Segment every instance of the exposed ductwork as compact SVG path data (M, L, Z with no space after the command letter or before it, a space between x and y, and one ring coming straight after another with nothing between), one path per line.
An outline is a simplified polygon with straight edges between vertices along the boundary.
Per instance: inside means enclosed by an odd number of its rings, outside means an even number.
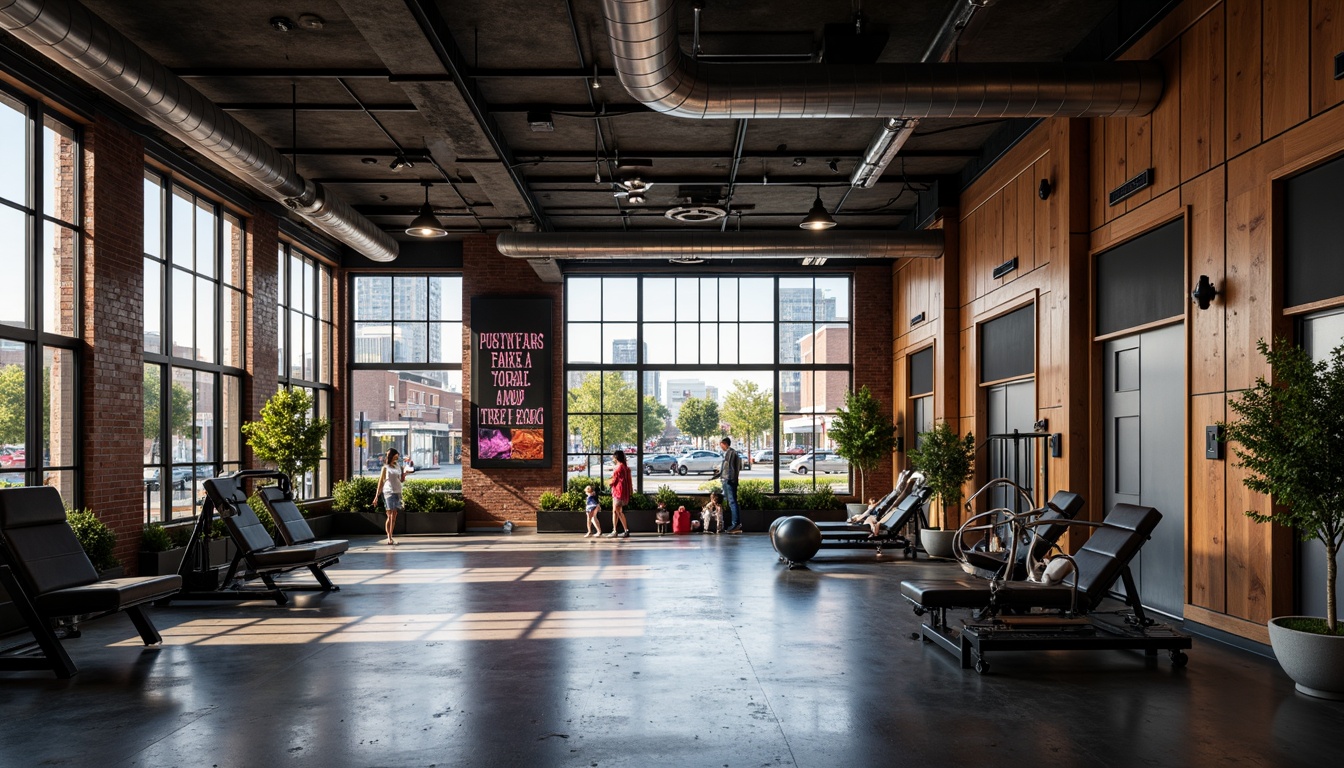
M871 232L829 232L819 235L794 231L782 232L768 231L722 232L716 231L676 231L597 233L543 232L504 232L497 237L496 248L505 256L524 259L645 260L664 259L811 259L818 262L827 259L887 259L942 256L944 244L942 230Z
M1050 63L894 64L855 66L804 64L720 64L697 62L680 50L674 0L602 0L615 69L622 84L633 97L656 111L684 117L704 119L775 118L910 118L1109 117L1147 114L1155 108L1163 91L1163 74L1155 62Z
M112 97L142 117L230 169L252 187L292 208L321 230L374 261L395 260L399 245L376 225L353 210L346 202L327 194L322 187L304 179L288 159L78 2L71 0L0 0L0 26L56 63Z

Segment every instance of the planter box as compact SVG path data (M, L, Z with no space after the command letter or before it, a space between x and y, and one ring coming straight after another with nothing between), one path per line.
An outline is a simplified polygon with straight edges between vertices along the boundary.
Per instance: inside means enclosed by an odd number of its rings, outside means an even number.
M321 515L307 518L307 522L314 535L320 539L330 536L333 530L333 514L328 513Z
M405 533L410 534L458 534L465 533L465 512L423 512L419 513L408 513L398 516L398 526L401 527L403 519L405 522Z
M142 576L169 575L178 573L181 563L186 551L186 547L180 547L161 552L138 552L138 573Z
M798 515L803 515L817 522L841 522L847 519L843 510L761 510L741 509L740 519L744 532L761 533L768 531L769 525L777 518ZM538 533L583 533L585 529L585 513L566 510L542 510L537 512L537 523ZM632 533L656 532L655 510L627 510L625 514ZM608 509L598 513L604 532L611 531L611 514ZM693 520L699 519L699 509L691 510ZM725 525L729 515L725 511Z
M331 515L332 522L331 533L346 535L376 535L385 536L386 515L381 512L374 513L370 512L338 512ZM398 515L394 535L405 535L408 513L402 513Z
M323 498L308 501L298 502L297 505L305 516L309 518L328 515L332 513L333 498Z

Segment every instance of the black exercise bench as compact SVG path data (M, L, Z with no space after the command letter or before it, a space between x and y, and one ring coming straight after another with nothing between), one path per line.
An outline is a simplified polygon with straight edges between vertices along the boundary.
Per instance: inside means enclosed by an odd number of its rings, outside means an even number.
M0 582L36 640L13 648L0 655L0 671L52 669L59 678L69 678L78 671L61 644L61 638L79 637L79 622L125 612L147 646L160 644L163 639L141 606L170 596L180 589L183 581L178 575L101 580L67 521L65 508L58 490L47 486L0 489Z
M278 546L250 506L242 484L243 480L269 478L288 483L283 474L272 470L244 470L229 475L207 479L202 483L206 496L181 567L186 588L169 600L238 600L271 599L281 606L288 603L285 590L339 591L322 569L342 551L336 541ZM208 533L212 526L215 512L223 520L237 551L221 578L221 568L209 562ZM317 581L316 585L277 584L274 577L299 569L308 569ZM248 588L247 582L258 579L264 583L265 589Z
M1075 572L1058 584L1002 579L926 579L902 581L901 592L919 615L929 614L918 636L960 657L962 667L984 672L990 668L983 655L990 650L1049 650L1138 649L1149 655L1167 649L1175 666L1184 666L1188 659L1182 650L1191 648L1191 638L1166 625L1158 624L1147 616L1129 566L1162 517L1155 508L1117 503L1103 523L1050 520L1045 524L1094 527L1091 538L1070 558ZM1096 610L1119 580L1123 583L1129 614L1120 615L1117 623ZM975 609L978 616L957 628L949 627L945 613L951 609Z

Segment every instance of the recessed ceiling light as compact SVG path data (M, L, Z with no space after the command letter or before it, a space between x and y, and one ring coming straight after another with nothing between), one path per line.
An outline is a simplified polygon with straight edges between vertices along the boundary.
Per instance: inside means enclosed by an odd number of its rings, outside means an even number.
M294 21L284 16L276 16L269 19L269 25L273 30L284 33L292 31L296 26Z
M376 158L370 157L365 157L361 159L362 163L366 165L374 165L378 162Z
M313 30L319 30L323 28L325 23L324 19L316 14L308 13L303 13L298 18L298 25L304 29Z

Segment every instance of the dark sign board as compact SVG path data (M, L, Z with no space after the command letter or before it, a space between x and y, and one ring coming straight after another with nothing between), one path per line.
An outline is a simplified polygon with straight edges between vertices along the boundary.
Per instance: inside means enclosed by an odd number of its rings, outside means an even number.
M550 298L516 297L483 297L471 299L471 434L463 436L471 443L472 467L479 468L551 467L552 461L551 435L553 421L557 416L552 410L551 350L555 341L552 337L552 302Z

